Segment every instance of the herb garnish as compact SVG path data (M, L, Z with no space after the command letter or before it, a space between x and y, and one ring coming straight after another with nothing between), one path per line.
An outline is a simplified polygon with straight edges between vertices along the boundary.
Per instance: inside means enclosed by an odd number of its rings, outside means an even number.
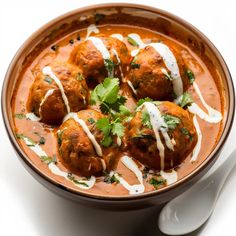
M137 107L141 106L144 102L152 102L153 100L151 98L147 97L143 99L139 99L139 101L137 103Z
M142 124L147 127L151 129L152 127L149 114L146 110L146 109L142 111Z
M117 184L121 182L116 178L115 174L109 175L109 173L105 173L105 176L103 181L109 184L116 183Z
M192 104L193 102L192 96L187 92L185 92L180 99L179 104L179 106L183 107L181 108L186 108Z
M135 68L139 69L140 68L140 64L138 64L136 63L137 59L138 56L136 55L131 62L131 64L130 64L132 69L137 69Z
M56 164L57 162L56 155L53 155L53 157L47 156L40 156L41 161L48 165L52 163Z
M34 132L34 134L38 136L40 138L38 142L40 146L41 145L44 145L46 141L44 137L39 134L38 132Z
M195 77L192 71L188 69L186 70L186 74L189 80L190 84L194 84L193 83L195 79Z
M84 79L83 75L79 72L78 74L77 72L76 79L76 80L80 81L84 80Z
M45 81L50 84L52 83L53 79L47 76L45 76L44 78L44 82Z
M71 173L68 173L67 178L72 181L72 182L76 184L86 186L84 187L89 187L87 183L77 180Z
M61 146L62 142L62 137L64 130L58 130L57 133L57 141L59 146Z
M26 145L30 147L34 147L36 144L32 139L28 137L23 134L20 134L16 133L16 137L19 139L24 140L24 141L27 140Z
M110 76L113 76L114 71L116 64L110 59L105 59L104 63L105 67L108 72L109 77Z
M180 119L177 117L167 114L163 114L162 116L165 122L169 129L175 129L178 124L180 123Z
M154 186L155 189L157 189L161 186L166 184L166 179L160 178L162 177L158 177L156 178L152 177L149 181L150 184Z
M95 120L91 117L86 120L91 124L94 124L95 122Z
M129 117L130 117L131 113L124 105L127 99L119 94L119 78L106 78L102 84L97 85L91 94L90 101L91 105L99 104L102 113L110 116L99 119L96 123L96 127L101 130L104 136L103 140L100 142L103 146L107 147L111 145L113 141L112 136L116 136L120 138L124 135L124 127L122 123L124 121L126 122Z
M128 36L127 39L128 42L133 46L138 46L139 44L132 38Z
M19 119L25 119L26 117L26 115L21 113L17 113L19 114L15 114L15 117Z
M184 127L180 129L183 134L188 137L191 142L193 138L192 136L187 128Z

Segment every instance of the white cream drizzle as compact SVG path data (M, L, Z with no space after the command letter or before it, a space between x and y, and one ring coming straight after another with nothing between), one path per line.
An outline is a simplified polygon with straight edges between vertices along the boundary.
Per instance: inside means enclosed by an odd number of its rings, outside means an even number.
M178 179L178 175L176 171L174 170L173 170L170 172L166 172L162 170L161 172L160 170L160 174L165 180L166 178L167 184L168 185L175 183Z
M137 94L137 92L132 83L130 80L127 80L127 83L128 85L131 89L136 96Z
M160 130L165 140L166 145L170 150L174 150L174 146L172 141L169 136L167 132L168 131L168 127L163 119L159 110L156 105L150 102L147 102L143 103L143 105L146 109L150 117L150 121L155 135L157 145L157 149L159 150L160 159L161 161L160 166L161 164L161 169L164 170L164 150L165 148L162 142L159 134L159 130Z
M113 47L111 50L114 54L117 60L119 67L119 69L121 74L121 78L123 81L124 75L122 70L121 61L117 52Z
M70 113L70 108L68 100L66 94L65 94L63 86L61 82L53 72L50 66L45 66L47 67L44 67L42 71L44 75L50 76L50 78L52 78L54 80L61 92L62 98L66 107L67 111L67 113Z
M142 173L139 169L135 162L131 158L127 156L123 156L121 159L121 162L129 169L135 174L140 183L140 184L131 185L123 178L117 173L111 172L112 175L114 173L115 176L123 186L123 187L127 189L131 195L143 193L145 190L145 186L144 188Z
M47 99L47 98L53 94L54 90L55 89L49 89L46 93L39 106L39 111L40 117L41 119L41 108L44 103Z
M192 113L197 115L202 119L210 123L217 123L221 121L222 119L222 114L218 111L209 106L205 101L198 86L196 82L195 83L194 81L193 86L201 101L201 102L208 112L208 114L201 109L196 103L192 103L192 105L188 107L188 110Z
M198 123L196 115L194 115L193 119L193 123L197 133L198 141L197 139L197 144L196 144L192 153L192 156L190 161L193 162L195 162L197 160L199 152L200 152L202 140L202 135L200 127Z
M73 181L71 181L68 177L68 173L63 171L54 163L50 163L48 166L51 172L56 175L63 177L68 180L72 182L75 185L82 189L89 189L93 187L96 181L96 178L93 176L89 177L91 178L87 180L82 179L78 179L79 182L84 183L88 186L77 184ZM48 156L45 151L41 148L41 146L37 144L33 145L32 146L32 142L26 137L23 137L23 139L28 147L34 152L36 152L34 153L40 157L40 158L44 156Z
M139 48L134 50L131 52L131 56L135 56L139 53L140 49L147 47L145 46L150 46L154 48L161 56L167 68L170 72L173 79L173 81L172 79L174 93L178 96L181 96L183 93L183 84L182 79L179 72L179 68L175 57L171 50L170 50L168 46L162 43L156 43L144 44L142 40L138 34L129 34L128 36L135 40L139 46Z
M87 41L88 40L90 40L97 49L101 54L104 60L104 64L105 64L105 60L110 59L110 54L108 50L101 39L96 37L88 37ZM108 77L113 77L113 72L109 72L108 70Z
M84 121L82 119L78 118L78 117L77 113L71 113L67 114L64 118L63 121L64 122L69 119L71 118L75 120L82 128L90 140L94 147L94 149L95 149L98 156L102 156L102 151L101 147L96 140L94 136L90 131L88 127Z
M100 32L98 28L97 28L95 24L92 24L88 26L87 29L87 34L85 40L89 39L88 38L93 32L97 34L98 33Z
M27 112L26 117L28 120L36 121L40 121L41 118L37 116L33 113L28 113Z
M119 34L113 34L111 35L110 36L110 37L115 38L123 42L123 38L124 40L123 35Z

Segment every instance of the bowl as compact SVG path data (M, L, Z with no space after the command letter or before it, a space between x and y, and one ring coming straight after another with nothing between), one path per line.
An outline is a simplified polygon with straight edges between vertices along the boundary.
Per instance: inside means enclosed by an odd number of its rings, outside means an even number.
M192 25L176 16L162 10L146 6L134 4L114 3L116 4L109 4L95 5L75 10L59 17L51 21L36 31L21 47L16 54L11 63L6 74L2 89L2 112L6 131L19 159L32 176L49 189L55 193L66 198L76 201L89 206L100 207L107 209L113 209L124 210L142 208L164 203L172 199L186 190L204 175L214 163L217 159L226 141L231 129L234 115L235 105L235 100L233 84L228 68L222 57L211 41ZM41 49L42 42L47 45L58 37L73 31L77 27L87 27L87 19L90 17L105 15L109 16L109 21L104 20L103 24L111 23L116 24L126 24L126 18L127 14L131 17L133 25L139 25L156 30L164 34L177 39L192 49L198 55L205 60L207 66L211 65L211 72L214 76L221 84L221 93L225 97L223 125L221 135L214 149L198 167L188 175L175 183L160 190L137 195L123 196L94 196L70 189L56 182L48 176L47 176L34 164L30 160L23 151L17 141L14 135L13 121L11 107L11 101L17 78L26 65Z

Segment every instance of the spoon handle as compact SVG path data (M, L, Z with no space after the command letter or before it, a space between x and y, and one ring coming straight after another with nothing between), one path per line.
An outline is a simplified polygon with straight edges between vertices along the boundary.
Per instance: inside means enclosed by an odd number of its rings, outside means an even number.
M231 170L232 170L236 163L236 148L223 163L216 169L206 177L206 180L212 183L215 187L215 189L217 195L220 191L223 185Z

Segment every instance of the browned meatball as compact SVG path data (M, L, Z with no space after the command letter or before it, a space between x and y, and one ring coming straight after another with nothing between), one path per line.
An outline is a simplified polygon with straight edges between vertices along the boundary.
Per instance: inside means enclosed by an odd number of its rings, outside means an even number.
M135 158L148 167L154 169L159 170L163 169L167 170L175 167L181 163L191 152L196 144L197 140L197 136L195 128L193 124L192 118L191 114L187 111L178 106L171 102L155 102L155 106L157 107L161 114L161 116L165 123L167 128L163 127L162 126L162 130L167 131L167 133L173 146L173 150L168 147L160 128L158 131L161 141L164 146L164 158L162 159L161 158L160 150L157 147L157 140L150 122L150 117L148 112L145 106L144 106L137 112L127 128L126 135L127 150L129 151L133 158ZM164 169L161 165L161 159L164 160Z
M85 80L82 75L80 70L75 66L68 63L55 63L50 65L51 70L60 82L63 88L65 96L68 102L68 105L66 105L62 92L58 85L50 76L43 73L43 70L37 73L35 80L31 88L28 100L28 109L35 114L40 117L42 122L49 124L57 124L61 122L63 118L68 112L68 108L73 112L78 111L87 107L89 93L87 85Z
M177 97L173 89L173 83L172 79L174 79L167 75L171 73L167 68L161 55L155 50L153 46L146 46L145 48L141 49L131 62L131 68L127 78L132 84L133 88L136 90L136 94L137 98L142 98L149 97L155 100L172 100ZM174 55L176 59L179 68L179 72L182 79L184 92L188 88L189 84L189 80L186 74L185 66L181 56L174 48L168 47ZM163 68L167 72L163 73Z
M82 176L88 177L92 175L97 176L101 176L104 171L109 171L113 168L116 163L117 152L117 148L104 148L100 146L102 150L102 156L99 156L95 148L95 147L82 127L75 119L69 117L59 128L58 133L58 141L60 157L59 158L63 165L64 165L73 173ZM99 145L103 138L103 134L96 127L95 122L104 116L97 111L90 109L86 110L83 110L73 114L84 121Z
M87 80L88 85L92 87L101 82L105 77L109 76L108 71L112 72L113 67L114 69L114 77L120 77L122 74L125 75L127 71L127 67L130 61L130 56L127 48L125 44L121 41L115 38L110 37L106 37L100 36L95 39L100 39L108 51L110 55L110 60L104 60L104 59L100 51L94 45L93 41L89 40L84 41L77 46L73 51L70 58L71 63L76 63L83 72L84 76Z

